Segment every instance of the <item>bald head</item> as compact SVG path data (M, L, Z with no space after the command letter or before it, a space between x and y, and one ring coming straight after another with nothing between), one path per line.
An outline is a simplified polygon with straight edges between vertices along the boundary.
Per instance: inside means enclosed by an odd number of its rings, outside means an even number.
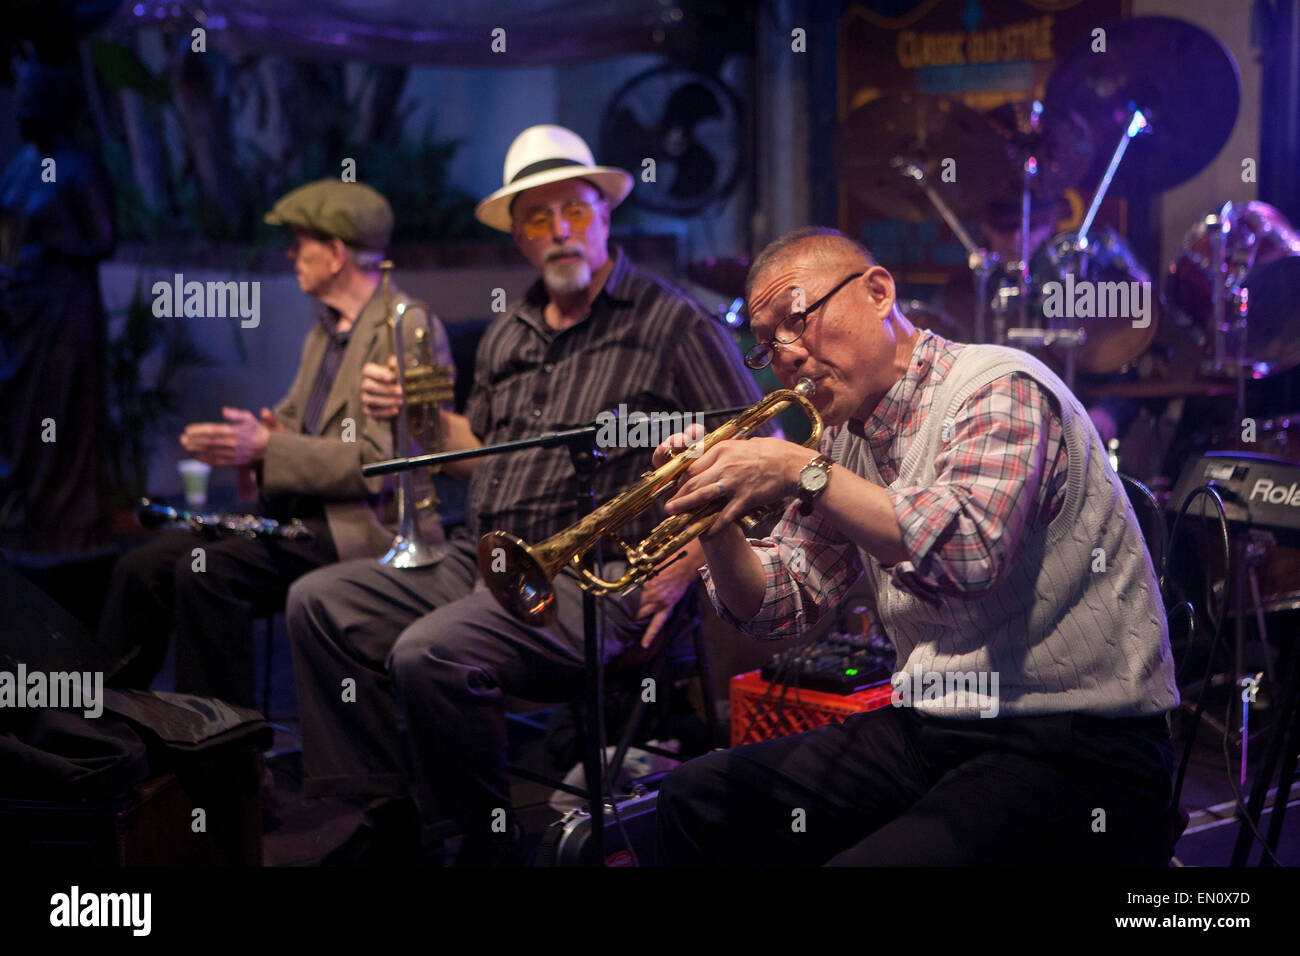
M806 227L786 234L770 243L761 251L752 264L746 280L745 301L749 301L755 282L766 272L773 268L786 265L795 260L805 261L816 269L845 274L863 272L877 264L865 247L837 230L824 227Z

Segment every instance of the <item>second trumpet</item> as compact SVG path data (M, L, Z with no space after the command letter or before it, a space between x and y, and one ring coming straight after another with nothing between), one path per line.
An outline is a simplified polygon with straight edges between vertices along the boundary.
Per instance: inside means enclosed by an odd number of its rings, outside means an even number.
M392 424L394 455L410 441L421 454L440 452L443 446L439 406L453 398L451 370L434 362L431 311L421 303L402 301L393 306L389 283L392 261L386 260L379 265L382 271L382 293L391 331L392 350L397 360L397 376L403 392L402 406ZM422 469L418 477L423 497L416 496L417 475L406 470L397 476L398 531L388 551L378 560L381 565L402 568L424 567L442 560L444 549L427 543L420 532L419 513L437 508L432 469ZM416 325L408 339L404 325L411 306L424 313L424 322ZM412 360L408 362L408 346L413 350Z

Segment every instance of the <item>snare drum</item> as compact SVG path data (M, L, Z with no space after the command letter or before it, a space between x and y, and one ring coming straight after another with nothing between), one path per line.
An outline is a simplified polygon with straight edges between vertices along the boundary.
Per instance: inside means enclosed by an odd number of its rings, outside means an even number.
M1115 373L1139 357L1151 344L1157 331L1160 306L1148 272L1136 259L1124 241L1111 229L1095 226L1085 247L1079 243L1077 231L1059 234L1039 249L1030 260L1031 306L1043 320L1044 328L1085 328L1087 339L1075 352L1076 369L1087 374ZM1048 318L1049 296L1055 291L1062 315ZM1145 306L1145 315L1138 313Z

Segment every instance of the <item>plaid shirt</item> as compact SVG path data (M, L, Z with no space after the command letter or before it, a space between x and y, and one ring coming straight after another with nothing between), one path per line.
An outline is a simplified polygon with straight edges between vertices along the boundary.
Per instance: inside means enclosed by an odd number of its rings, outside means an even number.
M978 593L991 587L1016 556L1018 542L1027 527L1050 522L1065 503L1067 456L1059 410L1051 395L1023 372L1006 375L975 391L961 406L935 463L936 477L931 487L893 487L912 439L932 409L935 394L963 346L921 330L908 371L882 399L867 421L826 429L820 450L829 456L842 427L866 441L893 506L909 559L888 568L893 584L929 601ZM740 623L720 603L707 569L702 572L721 615L746 633L776 638L799 633L842 599L863 571L858 548L819 512L803 518L795 502L785 512L768 539L750 542L762 563L766 591L761 608L752 620Z

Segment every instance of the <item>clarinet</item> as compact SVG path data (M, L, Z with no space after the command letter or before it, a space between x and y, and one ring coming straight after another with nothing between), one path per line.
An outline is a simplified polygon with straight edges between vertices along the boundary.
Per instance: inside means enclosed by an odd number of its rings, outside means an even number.
M144 497L137 510L137 519L143 527L150 529L165 527L189 530L214 538L224 535L237 535L252 539L258 537L283 538L289 540L309 540L314 536L298 518L286 523L252 514L200 513L177 509Z

